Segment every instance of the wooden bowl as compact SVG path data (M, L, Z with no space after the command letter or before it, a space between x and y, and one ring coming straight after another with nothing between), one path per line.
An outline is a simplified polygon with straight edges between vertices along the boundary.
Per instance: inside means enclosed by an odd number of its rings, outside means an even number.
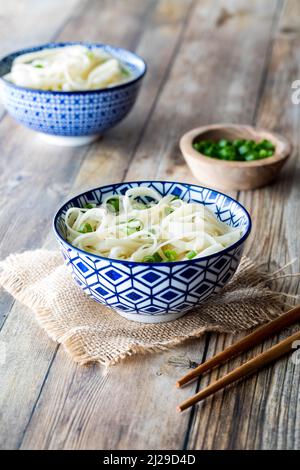
M214 187L218 189L233 190L246 190L261 187L271 182L277 175L291 153L292 147L290 143L281 135L263 129L245 125L223 124L216 124L196 128L186 133L181 137L180 144L180 148L185 159L193 174L198 181L205 185ZM264 139L270 140L275 146L275 152L273 156L259 160L247 162L243 161L231 161L221 160L203 155L192 147L193 143L200 140L218 140L222 138L229 140L240 139L251 139L257 141Z

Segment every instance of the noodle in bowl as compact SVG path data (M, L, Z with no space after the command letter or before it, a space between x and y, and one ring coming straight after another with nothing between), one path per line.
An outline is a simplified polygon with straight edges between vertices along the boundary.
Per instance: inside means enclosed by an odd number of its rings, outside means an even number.
M92 141L105 131L120 122L128 113L134 104L146 71L146 64L139 56L125 49L103 44L91 43L69 43L52 43L18 51L3 58L0 62L0 72L1 98L7 110L17 121L47 137L49 142L65 145L81 145Z
M121 183L94 189L74 197L60 208L54 219L54 230L68 267L73 277L86 294L97 301L111 307L123 316L132 320L151 323L169 321L180 317L218 292L230 279L238 267L245 241L251 231L251 219L245 208L232 198L214 190L199 186L182 183L158 181L142 181Z

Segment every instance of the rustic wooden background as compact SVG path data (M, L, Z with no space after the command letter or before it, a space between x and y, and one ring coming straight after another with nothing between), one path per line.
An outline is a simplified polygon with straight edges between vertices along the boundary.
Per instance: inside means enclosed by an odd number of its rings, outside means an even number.
M26 46L54 40L91 40L115 44L134 50L147 60L149 69L136 106L128 118L100 141L90 146L72 149L47 146L33 133L16 123L0 108L0 239L1 259L10 253L45 246L55 246L51 232L51 220L56 209L69 195L93 186L147 177L193 182L193 178L178 150L178 140L182 133L192 127L214 122L252 123L282 132L294 142L295 154L276 183L264 189L245 193L233 193L251 212L254 224L253 233L247 245L247 253L253 258L281 265L298 256L292 269L299 272L300 230L300 161L298 157L300 107L291 103L291 82L300 78L300 2L275 0L143 0L42 0L1 0L0 19L0 54ZM0 366L0 448L45 449L300 449L300 371L288 357L238 385L218 394L181 416L174 410L177 403L227 370L227 366L184 390L176 390L173 382L195 362L202 361L233 341L231 336L211 334L165 353L133 358L105 373L100 366L79 367L68 358L63 349L51 341L35 322L32 313L1 291L0 340L7 350L6 362ZM294 295L300 283L286 283L286 289ZM275 338L256 348L256 352L268 347L279 338ZM252 353L232 362L231 366L239 364Z

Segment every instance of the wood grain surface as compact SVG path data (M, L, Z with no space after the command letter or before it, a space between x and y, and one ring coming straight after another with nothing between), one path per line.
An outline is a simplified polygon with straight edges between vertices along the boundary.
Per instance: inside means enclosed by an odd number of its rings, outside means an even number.
M126 0L66 0L62 10L58 1L12 0L0 8L0 50L2 54L23 46L55 40L91 40L111 43L132 49L144 57L150 67L133 112L118 126L93 145L74 149L46 146L31 132L16 123L0 109L0 191L2 202L0 209L0 259L13 252L45 246L56 247L51 230L51 219L56 209L66 197L88 187L127 180L159 178L190 182L195 182L179 151L178 142L181 135L191 128L215 122L228 122L257 125L279 132L291 139L295 150L280 178L269 187L249 192L232 192L249 210L253 218L253 233L247 245L247 254L271 267L282 265L300 255L299 162L299 108L291 102L291 83L300 77L300 28L297 22L298 0L230 0ZM210 374L183 390L175 389L175 381L193 366L237 340L230 335L207 334L200 339L163 353L132 358L106 372L100 366L80 367L73 363L62 348L52 342L34 321L32 314L1 290L0 303L0 341L5 344L7 354L6 363L0 366L0 449L300 449L300 369L287 357L234 387L221 391L182 415L176 412L176 405L212 380L286 336L286 331ZM284 287L292 294L299 292L299 282L288 282ZM7 28L7 18L11 18L18 35L12 37L12 28ZM299 272L298 258L289 270ZM32 6L25 20L21 10Z

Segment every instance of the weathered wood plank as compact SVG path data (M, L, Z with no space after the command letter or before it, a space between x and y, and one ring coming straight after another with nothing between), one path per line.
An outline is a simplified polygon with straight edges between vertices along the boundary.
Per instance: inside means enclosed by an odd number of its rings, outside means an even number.
M258 91L261 82L269 41L272 18L277 2L272 0L263 3L258 1L250 2L240 1L230 2L229 18L220 24L220 19L228 8L228 2L199 2L192 18L193 26L187 31L178 52L178 59L170 74L169 79L143 139L125 179L138 179L141 163L148 177L158 177L163 174L170 180L194 181L179 151L178 142L181 135L191 128L215 122L230 121L236 123L248 123L254 113ZM163 138L153 138L163 132ZM261 54L256 54L259 48Z
M191 14L167 82L161 92L148 124L145 128L141 142L137 142L132 161L126 174L126 180L157 177L193 181L177 150L178 137L185 129L204 122L224 119L247 122L249 113L255 114L255 98L259 92L276 1L270 2L263 8L260 2L246 3L236 2L246 8L247 14L240 11L239 28L237 33L234 20L216 28L225 2L206 2L197 3ZM176 391L173 385L175 378L184 370L175 370L170 365L170 357L185 353L189 359L201 358L204 350L205 340L163 354L132 359L123 366L112 368L105 377L98 375L98 368L88 372L69 364L73 371L63 383L58 380L65 363L64 356L60 350L54 361L24 438L22 448L176 448L182 447L185 441L189 415L178 416L174 409L179 397L184 398L191 390ZM91 148L81 168L75 184L76 191L88 185L99 184L101 170L101 183L121 180L129 160L124 163L117 143L109 142L109 135L103 141L103 146ZM252 31L256 23L254 13L264 17L259 22L257 33L253 39ZM66 392L68 396L62 408L59 397ZM116 162L104 162L107 154L112 155ZM192 70L190 83L186 83L187 70ZM222 76L214 76L222 63ZM262 57L254 54L258 47L262 52ZM223 57L231 57L230 63L226 64ZM164 427L160 426L162 414L164 418ZM147 44L144 55L151 50ZM117 129L111 133L110 138L117 134ZM229 89L229 101L224 95ZM138 53L143 46L142 37ZM45 421L50 428L45 431ZM85 402L82 396L89 396ZM212 90L211 81L216 85ZM240 84L245 82L245 90ZM247 54L254 59L249 61ZM199 32L199 23L203 28ZM235 86L239 91L236 96ZM184 93L185 100L180 100ZM121 130L118 138L122 139ZM161 377L161 370L165 371Z
M0 23L1 38L0 49L0 54L3 55L18 49L29 47L38 43L48 42L56 38L60 30L65 24L75 9L79 14L86 5L86 1L74 0L64 0L63 8L60 0L32 0L29 2L25 0L17 0L19 1L1 2Z
M18 7L16 8L13 2L2 2L0 17L0 33L1 37L0 48L0 55L3 56L15 50L31 46L35 44L46 42L55 38L60 30L65 24L74 8L78 9L79 0L66 0L62 10L60 0L38 2L33 0L25 2L18 2ZM0 326L8 313L12 302L11 297L1 291L0 304ZM12 190L24 176L23 172L19 170L16 174L15 179L10 177L8 186ZM0 182L0 192L2 197L6 193L7 189ZM5 112L0 102L0 121ZM18 34L14 36L13 46L12 43L12 31L18 31ZM2 146L2 155L5 153ZM59 9L61 14L56 14Z
M152 84L150 81L150 89L152 89L152 96L153 94L154 87L153 86L154 82L159 83L158 78L159 77L164 74L163 73L164 69L165 68L161 67L162 68L161 72L157 71L157 75L152 77ZM171 44L175 45L176 41L176 35L175 37L175 41L173 44L173 37L168 30L166 35L163 35L162 39L166 41L169 37L169 42L165 45L170 47ZM176 21L180 24L181 19L179 15L177 15L177 20L174 14L168 21L168 22L171 26L171 22L175 27L176 30ZM167 30L166 26L168 25L163 23L165 22L162 22L161 27L162 31L163 31ZM182 12L182 8L183 2L180 3L180 8L178 8L178 12ZM10 326L9 322L6 326L6 327L5 331L9 331ZM175 5L174 1L169 3L174 5ZM58 187L58 188L62 188L61 183ZM167 48L163 50L167 52ZM166 58L166 55L162 57L162 58ZM162 60L159 64L163 64ZM13 322L13 318L9 321ZM188 2L186 2L186 7L188 4ZM178 1L176 5L179 5ZM150 26L152 27L154 23ZM150 104L150 109L151 107L151 102ZM156 5L153 3L152 1L153 5ZM150 95L148 95L148 99ZM64 188L63 191L65 190Z
M248 247L256 256L266 260L270 266L277 264L282 265L296 258L296 262L291 268L293 272L300 272L299 252L300 244L297 234L300 230L299 205L300 192L297 177L300 168L299 153L299 133L300 107L291 103L291 84L295 78L299 76L299 65L295 75L295 64L299 64L299 17L295 16L299 10L299 3L295 0L289 0L285 5L274 44L271 60L261 102L257 115L257 124L264 127L268 127L282 133L291 139L295 146L294 156L284 170L278 181L261 192L253 194L252 203L256 214L260 208L260 220L256 220L254 235L256 239L268 240L268 244L262 252L258 245ZM264 377L259 375L256 386L259 396L260 390L265 392L261 394L260 408L256 413L256 420L260 425L260 432L255 432L255 439L247 439L245 446L251 448L284 449L300 449L299 421L300 417L299 374L290 356L274 365L266 374L267 380L265 386L263 382ZM285 289L292 294L300 293L299 282L285 282ZM242 194L241 201L247 203L250 195ZM249 425L249 434L254 433L254 423ZM295 18L298 18L298 27L295 26ZM268 344L274 344L276 338ZM293 227L291 231L291 221L293 221ZM294 327L288 333L295 331Z
M0 249L2 258L8 253L40 246L50 230L53 212L68 191L87 149L62 149L46 146L29 131L15 124L9 117L5 117L0 124L1 145L3 150L1 158L0 184L3 204L0 211L1 225L1 240ZM14 305L1 333L1 340L6 343L8 354L18 346L18 351L22 351L22 357L11 355L11 360L1 367L0 386L2 393L0 399L1 425L0 448L13 448L18 447L30 416L56 350L56 345L48 339L31 317L25 322L24 317L29 312L18 305ZM121 0L115 3L121 7L113 13L116 22L125 24L124 28L116 29L115 38L126 47L135 38L143 25L141 21L151 2L142 2L132 0L128 8L130 16L126 14L126 8ZM85 11L77 10L85 27L81 26L78 35L79 39L85 39L88 34L91 39L100 39L109 42L111 38L111 24L107 23L107 11L112 9L109 2L102 2L102 12L97 21L98 28L91 28L90 17L93 9L96 17L101 6L100 2L89 2L88 15L86 20ZM12 306L11 299L4 303L4 317ZM72 19L67 25L66 35L72 35ZM78 28L78 19L75 14L73 36ZM63 31L58 39L65 39ZM20 236L20 227L22 227L22 235ZM11 213L15 215L12 221ZM6 407L9 400L10 406Z
M241 193L240 199L249 209L253 219L253 234L247 246L247 253L258 260L268 262L270 269L276 260L276 265L283 265L299 255L299 240L297 236L299 232L299 186L296 181L299 170L299 143L298 126L300 109L293 106L290 99L292 82L299 74L299 69L295 72L295 65L299 48L299 34L295 34L294 13L297 8L297 1L290 1L284 10L278 26L273 47L270 56L266 80L262 89L262 95L256 114L257 125L282 132L293 141L296 147L295 155L283 172L278 181L266 188L253 192ZM300 449L299 426L299 374L290 357L279 361L274 365L234 387L217 395L197 407L196 417L191 430L189 448L220 449ZM269 347L288 334L286 332L268 341L248 354L232 362L231 368L238 365L247 358ZM212 355L223 348L225 344L230 344L233 339L213 336L209 345L208 356ZM287 282L284 287L294 295L299 290L299 282ZM201 387L218 376L219 372L214 372L201 382ZM293 267L294 272L299 272L299 258ZM223 367L222 374L226 372L227 367ZM296 329L290 328L289 334Z
M66 0L64 3L64 8L61 8L61 1L57 0L37 1L33 0L29 3L24 1L18 1L17 6L14 1L1 4L0 21L1 40L0 47L0 55L3 56L15 50L54 40L57 36L59 32L65 25L69 18L71 13L75 10L80 13L85 6L85 2L77 0ZM0 174L5 177L0 180L0 191L2 197L8 194L10 199L14 189L20 185L24 179L28 178L29 174L23 166L23 162L16 165L16 170L12 176L12 162L11 153L8 160L5 159L6 149L2 148L1 169ZM0 329L2 324L11 308L12 300L1 288L0 305ZM5 134L2 134L2 144L3 146L8 144L5 136L16 129L18 133L19 127L8 118L4 128ZM2 104L0 102L0 122L5 114ZM8 247L7 251L1 252L1 258L7 253L15 251L12 247ZM12 46L12 31L18 31L18 35L14 35ZM19 150L20 157L24 159L23 152ZM5 228L4 219L1 218ZM27 13L30 8L30 14Z
M143 140L144 132L148 124L149 117L151 117L156 105L156 101L168 78L168 74L185 28L185 23L192 0L183 1L173 0L160 0L153 12L149 17L147 28L145 28L136 52L143 57L149 65L148 71L137 103L131 115L119 126L106 133L99 145L91 146L72 187L72 194L100 184L108 184L114 182L119 182L129 177L127 171L135 154L137 148ZM139 178L151 176L147 172L144 160L139 172ZM156 162L152 167L156 168Z
M4 423L3 434L17 426L18 433L20 421L26 422L23 416L18 416L19 412L26 414L29 407L34 412L23 442L23 448L84 448L91 447L101 448L160 447L180 448L187 423L173 413L173 403L184 396L181 392L171 390L174 379L184 371L184 361L178 370L174 365L173 355L179 363L181 353L187 361L201 358L204 342L180 348L165 354L129 361L124 368L120 366L103 377L100 368L78 368L66 358L64 352L60 350L48 375L46 371L53 356L53 346L30 319L25 325L23 315L29 315L25 309L18 307L13 309L12 314L3 332L8 345L9 357L14 362L10 363L14 380L9 380L5 399L11 402L12 390L14 399L10 411L3 413ZM299 447L299 429L295 431L295 422L299 417L289 404L290 399L297 411L299 381L293 375L293 366L289 363L282 368L281 363L275 366L278 370L275 375L268 371L259 376L263 383L250 380L242 384L242 389L237 396L224 392L224 401L215 396L208 410L208 401L197 415L189 434L191 448L260 447L262 442L268 447ZM152 102L146 104L152 115L149 126L143 120L143 105L139 102L136 109L139 120L135 121L132 114L120 128L115 130L100 143L91 147L73 189L100 183L97 172L101 172L101 183L120 180L126 172L130 158L134 156L133 162L129 167L126 178L162 177L192 181L179 156L178 150L168 142L178 138L177 133L185 130L179 118L180 111L176 107L174 130L167 104L171 97L178 99L179 95L171 91L176 75L182 73L176 58L170 77L170 84L163 88L155 108ZM247 83L250 88L243 108L230 105L218 95L211 115L209 108L212 98L206 98L207 91L204 87L199 96L203 101L204 112L198 112L198 121L222 119L222 115L232 120L237 116L246 121L255 109L255 100L248 104L248 96L257 95L257 88L251 77ZM269 81L274 87L270 98L266 98L264 111L258 113L259 121L274 128L279 121L278 129L284 129L283 122L290 122L292 114L286 119L277 113L275 121L269 122L270 111L275 107L276 97L281 96L284 81L274 84L273 74L269 74ZM266 229L260 229L254 234L266 237L264 246L268 251L268 244L272 245L271 252L276 254L274 247L285 238L284 248L292 255L299 249L296 232L275 229L276 235L269 236ZM252 203L252 195L246 195L244 202L254 211L265 205L264 215L269 222L272 209L276 215L278 201L262 191L258 202ZM197 102L193 92L183 107L184 124L187 128L193 126L194 110L190 102ZM294 203L288 205L290 213L280 215L278 220L289 221L298 210L295 205L298 195L295 184L288 195ZM213 336L209 346L208 355L230 343L231 338ZM227 17L216 8L215 13L216 24L221 28L228 28L235 15ZM58 191L57 201L70 191L70 183L63 178L53 191ZM27 393L20 396L25 387L30 393L30 397L37 397L37 392L42 387L37 374L45 380L45 386L38 401L28 400ZM296 54L296 47L279 49L277 59ZM291 177L296 182L298 168L293 167L284 174L286 186ZM144 145L148 147L143 157L148 157L158 149L159 155L155 164L142 159ZM257 14L270 18L270 13L266 14L261 2L255 6ZM139 130L144 130L142 144L135 137L134 124ZM10 147L15 145L17 136L8 145L10 163L16 157ZM20 440L20 433L17 439L9 437L4 446L16 445ZM265 253L252 243L248 249L260 256ZM161 409L168 411L163 430L160 421ZM151 80L147 98L154 98L156 90ZM28 231L19 247L23 250L32 234ZM158 129L167 128L165 147ZM280 31L285 38L290 45L290 29ZM75 13L77 25L84 37L84 26ZM170 12L170 2L161 2L163 11ZM251 407L251 419L247 421L243 419L249 413L249 407L242 406L244 401ZM242 25L250 11L241 10L238 16L243 18ZM278 411L274 419L268 409L275 405ZM76 162L71 173L74 179L80 163ZM32 247L42 242L48 227L40 239L32 242ZM125 387L124 403L120 407L119 398ZM27 366L20 351L20 346L28 358ZM66 36L72 37L72 27L68 25ZM286 257L283 248L278 259L283 261ZM140 34L136 33L131 43L138 42ZM161 117L161 128L153 123ZM131 123L124 133L125 123L132 119ZM261 79L256 67L252 67L258 75L257 85ZM237 80L242 71L237 71L233 78ZM113 155L113 162L106 162L109 155ZM134 169L141 158L139 172ZM16 357L22 360L23 373ZM158 131L153 139L151 128ZM44 168L41 163L37 168L37 173ZM208 1L202 8L203 15L208 5ZM57 203L54 195L51 208ZM278 424L280 429L277 433L273 430ZM226 91L229 76L223 86ZM21 338L29 332L23 344ZM205 79L206 86L209 90L209 80ZM43 190L38 186L39 198ZM165 391L172 393L172 401ZM213 64L216 70L218 63L217 59ZM26 146L29 155L32 147ZM108 140L117 139L113 145ZM11 418L11 428L6 426ZM14 348L13 344L19 344L19 349ZM145 57L148 49L145 41ZM151 37L150 33L146 31L145 36ZM167 29L163 21L162 30ZM182 49L187 41L184 37ZM279 65L276 58L275 70ZM58 172L62 171L63 165L58 168ZM108 433L113 429L115 436ZM145 363L148 369L145 377ZM27 181L28 186L35 180ZM48 164L46 171L52 170ZM14 343L9 339L14 335ZM259 69L263 67L264 57ZM144 390L144 381L148 387ZM12 181L12 186L19 183Z
M51 369L42 394L28 428L22 446L26 449L142 449L149 448L158 449L162 448L177 449L181 447L186 427L186 419L174 426L179 417L174 407L182 395L186 396L188 392L180 392L175 389L174 383L191 359L187 353L187 346L181 346L175 350L157 355L149 355L142 359L130 359L124 364L116 366L105 375L99 366L87 367L77 367L65 356L65 352L60 349ZM161 410L164 410L163 427L161 421ZM43 435L39 434L43 428Z
M44 415L48 406L38 405L33 419L38 423L47 420L51 428L51 435L45 434L43 440L37 439L36 425L31 422L26 433L22 448L30 448L38 446L45 448L73 448L74 446L82 448L104 448L115 447L113 440L120 436L120 446L145 446L145 441L128 443L126 433L120 435L121 429L108 433L102 431L111 427L116 421L116 414L104 414L103 408L107 409L106 399L113 400L111 409L115 408L115 403L119 401L120 384L126 383L126 388L122 387L126 406L122 404L124 418L118 408L118 413L125 429L133 426L143 436L145 423L152 421L154 428L147 439L150 447L160 447L157 438L158 427L153 410L155 403L151 398L149 409L144 411L146 418L131 424L128 418L127 411L130 404L136 408L131 413L135 416L142 416L143 408L149 397L162 396L167 388L163 381L164 379L173 385L178 372L169 377L165 370L178 370L168 364L168 357L181 356L185 350L182 346L176 353L171 352L161 356L148 356L146 376L142 378L142 383L147 383L147 390L139 391L141 383L139 378L145 366L144 358L139 358L135 361L128 361L128 365L115 367L103 378L99 373L99 367L90 377L85 379L86 387L96 389L92 394L93 411L85 410L85 403L80 404L81 412L87 413L84 434L77 437L74 420L69 420L71 410L76 405L72 400L65 404L61 417L53 423L52 418ZM138 53L151 60L152 67L149 71L149 77L142 91L142 95L136 108L137 117L133 116L127 119L129 133L117 129L112 132L111 141L105 137L100 145L91 149L75 183L76 191L88 182L98 184L100 171L103 184L112 174L119 180L123 178L137 141L136 131L142 130L145 120L144 115L150 112L158 87L163 80L177 43L178 36L183 25L182 20L185 6L187 10L191 2L167 1L160 3L153 13L138 48ZM56 381L57 371L61 369L61 361L65 360L63 355L57 356L46 384L47 388L40 401L52 399L52 387L56 387L52 380ZM165 445L176 448L178 441L183 440L186 426L176 429L171 424L167 427L172 431L165 439ZM68 387L65 383L63 387L73 389L73 383L80 381L79 376L82 371L73 365L73 372ZM176 399L170 401L167 394L164 398L172 418L176 415L175 409ZM115 399L109 391L109 398L101 399L101 392L107 382L107 390L118 389ZM67 421L68 432L63 443L60 439L62 422ZM161 376L159 390L157 383L157 375ZM157 51L159 43L163 44L159 55ZM137 392L141 399L137 404L135 396ZM149 40L155 32L156 39L151 42ZM106 152L111 156L106 162ZM114 135L119 137L112 141ZM120 381L120 375L125 378ZM89 386L90 380L94 385ZM41 413L43 417L36 417ZM190 363L186 357L185 362Z

